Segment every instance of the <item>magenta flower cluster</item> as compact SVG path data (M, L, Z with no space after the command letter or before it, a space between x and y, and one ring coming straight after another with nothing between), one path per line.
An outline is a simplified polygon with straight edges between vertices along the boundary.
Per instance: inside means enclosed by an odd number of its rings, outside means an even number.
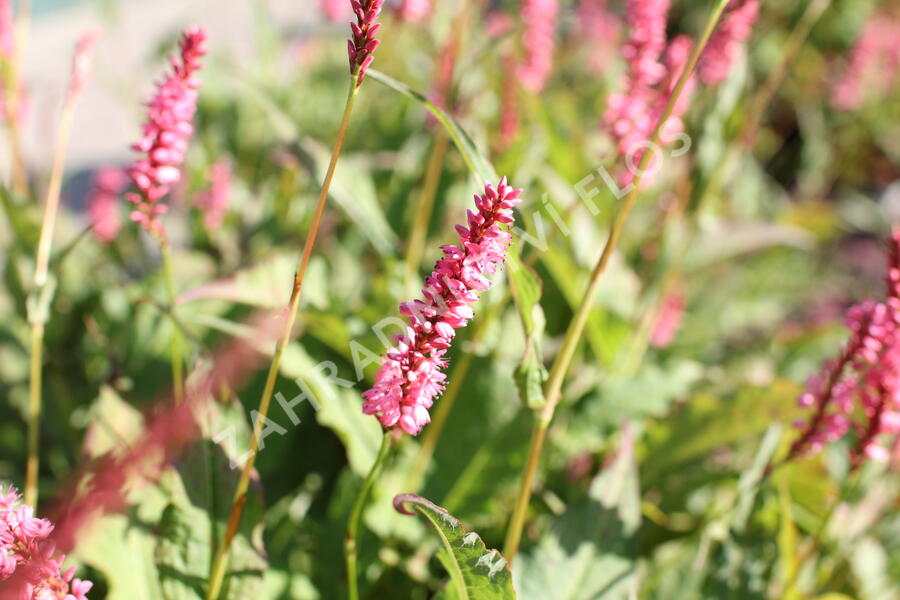
M382 9L384 0L351 0L351 5L356 18L356 23L351 22L352 39L348 41L348 52L351 74L357 73L355 86L360 86L374 58L373 54L381 42L374 37L381 26L376 20Z
M511 237L503 225L514 222L513 208L520 203L521 190L510 187L504 177L496 188L486 183L483 195L474 195L477 211L468 210L467 226L457 225L460 245L442 245L443 258L437 261L433 273L426 279L422 299L401 304L401 313L410 319L406 332L396 337L396 345L386 352L372 388L363 393L364 400L363 412L377 417L385 428L398 426L409 435L417 435L430 420L429 409L437 396L443 391L446 375L442 372L447 364L445 354L455 336L455 330L465 326L474 315L471 305L478 299L478 293L490 289L492 283L489 278L504 261Z
M95 172L92 179L92 187L87 198L87 210L93 233L97 240L104 243L111 243L117 236L121 225L119 197L127 185L127 177L121 169L114 167L104 167Z
M93 586L92 582L74 578L75 567L62 571L64 556L55 554L55 545L48 539L55 526L47 520L35 517L32 507L21 504L19 495L13 487L5 490L0 485L0 587L10 591L11 595L2 594L3 598L19 600L87 600L87 594Z
M212 231L220 227L229 208L232 190L232 170L231 163L225 159L221 159L212 164L209 170L210 182L209 188L198 195L196 202L198 207L203 213L203 224L208 231Z
M620 155L625 156L634 149L635 145L648 140L656 123L654 107L659 103L659 93L656 87L666 75L666 66L660 61L666 46L666 21L669 8L669 0L626 0L626 21L630 28L629 37L621 52L628 63L628 74L623 91L612 94L608 99L604 122L617 142Z
M677 36L666 44L666 21L670 0L626 0L626 21L630 27L629 39L623 48L623 55L628 62L628 75L623 91L610 95L603 121L616 142L619 155L625 157L630 168L620 176L620 183L627 184L633 179L654 130L688 61L694 42L686 35ZM731 0L721 25L714 34L702 57L700 78L709 83L720 83L728 73L740 44L748 38L758 12L758 0ZM672 112L659 131L662 144L670 144L684 129L682 118L689 108L696 81L692 75L682 91ZM643 181L648 183L656 169L652 167Z
M587 46L588 50L587 62L588 66L594 73L601 74L608 68L612 59L618 51L620 45L621 27L619 18L608 9L608 0L579 0L576 16L576 28L581 38Z
M887 95L896 90L900 77L900 18L897 11L876 11L866 22L863 31L852 52L848 69L834 87L832 102L836 108L844 110L857 109L867 97L876 98Z
M716 31L710 39L698 66L698 72L701 79L706 85L717 85L724 81L728 74L737 55L745 41L749 38L759 13L759 0L731 0Z
M401 0L396 7L396 13L401 20L408 22L416 22L428 16L432 9L432 5L431 0Z
M128 173L138 192L130 193L125 197L135 205L130 218L158 236L163 233L157 217L168 210L160 201L180 178L180 166L183 162L193 128L191 124L195 113L200 82L196 75L202 67L200 60L207 52L205 45L207 34L202 28L194 26L185 31L180 42L180 58L171 60L172 69L157 86L156 94L148 105L148 120L144 126L143 137L131 147L145 156L135 161Z
M534 93L540 93L552 71L552 64L555 39L557 16L559 8L557 0L524 0L521 12L524 25L522 36L523 59L517 70L519 81L524 88Z
M320 0L320 6L323 13L327 20L334 22L340 21L346 17L350 17L350 5L348 0Z
M856 440L850 455L852 465L858 464L866 457L879 461L887 461L891 454L881 443L882 435L900 433L900 231L891 237L887 280L889 296L885 302L867 300L850 308L845 320L851 336L836 359L826 361L821 371L809 379L806 390L797 402L812 411L808 419L797 424L801 434L792 444L788 459L817 452L827 444L840 439L852 431Z

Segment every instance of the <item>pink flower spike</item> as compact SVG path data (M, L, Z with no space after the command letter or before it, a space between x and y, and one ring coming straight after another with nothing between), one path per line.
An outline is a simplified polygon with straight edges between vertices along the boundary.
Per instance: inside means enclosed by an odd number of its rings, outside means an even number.
M524 50L524 60L518 69L518 76L521 83L524 88L534 93L540 93L552 71L553 52L555 43L556 21L559 7L557 0L524 0L522 8L522 16L524 23L522 38L522 46Z
M726 78L742 45L749 38L759 13L759 0L731 0L716 31L713 35L704 51L698 66L698 72L701 79L706 85L718 85Z
M852 431L857 440L850 452L850 463L856 469L866 458L885 462L891 456L880 440L882 436L896 434L900 425L900 334L900 291L898 285L900 270L900 231L893 233L890 242L887 281L888 297L884 303L868 300L852 307L847 313L846 324L851 337L836 360L825 361L820 373L809 380L806 392L799 398L799 404L812 410L799 436L792 444L787 461L805 454L818 452L828 443L836 441Z
M92 188L87 198L87 210L93 233L97 240L104 243L111 243L118 234L121 224L118 201L119 195L123 192L127 182L127 176L122 170L114 167L107 167L99 170L93 175Z
M350 0L353 11L357 19L356 23L351 23L352 38L349 42L348 53L349 57L351 74L356 74L355 86L359 87L364 79L367 70L374 59L373 53L380 42L374 38L380 27L375 21L382 10L384 0Z
M210 167L210 187L197 197L197 205L203 213L203 222L207 231L212 231L221 226L223 219L229 208L232 185L231 163L226 160L219 160Z
M320 0L321 9L327 20L331 22L338 22L350 17L351 15L349 0Z
M419 21L428 16L432 10L431 0L401 0L396 6L396 12L399 18L404 21L410 23Z
M868 99L876 99L889 94L895 89L900 78L900 12L893 10L878 10L868 18L858 41L853 49L847 70L834 86L832 102L835 108L842 110L852 110L858 108Z
M92 56L93 50L99 38L99 33L95 32L90 32L85 34L78 40L73 60L68 93L70 100L75 98L80 95L90 77L92 66Z
M200 82L196 75L203 65L200 60L207 52L205 45L207 35L204 29L194 26L185 31L179 44L180 52L179 59L171 59L171 70L157 86L157 92L148 105L148 119L144 126L143 137L133 145L133 149L146 155L137 160L127 172L138 192L125 195L127 199L136 206L131 218L156 235L163 235L163 229L156 217L164 212L166 207L160 202L170 190L170 186L181 178L179 168L184 159L184 154L193 131L191 123L195 113Z
M410 321L405 333L396 337L396 345L386 352L372 388L364 392L363 413L377 416L384 428L398 427L410 435L417 435L430 420L429 409L437 396L444 391L446 376L442 371L448 365L444 354L455 336L455 330L464 326L475 316L470 305L478 299L477 293L491 288L489 277L494 274L503 262L511 237L502 224L511 221L513 208L520 203L521 190L511 188L504 177L496 188L486 183L484 193L475 197L476 212L469 211L469 228L459 227L459 246L443 245L443 258L437 261L433 273L426 278L422 300L401 304L401 311Z
M34 517L32 507L21 504L19 496L15 489L4 490L0 485L0 587L3 592L0 597L28 600L60 599L65 600L88 600L86 595L92 587L92 582L73 578L76 571L76 566L61 572L64 556L56 554L54 542L47 538L55 527L47 520Z

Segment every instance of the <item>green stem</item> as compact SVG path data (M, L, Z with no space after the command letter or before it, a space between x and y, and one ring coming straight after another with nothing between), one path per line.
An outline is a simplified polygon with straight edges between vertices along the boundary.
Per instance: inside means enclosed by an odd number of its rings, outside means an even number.
M36 508L38 497L39 442L40 424L42 406L41 397L42 357L42 350L44 327L43 323L37 322L32 325L29 387L29 400L27 446L26 481L24 493L24 500L26 504Z
M277 343L269 369L258 409L258 416L253 429L248 457L243 467L233 498L226 531L217 549L211 566L209 586L206 595L206 600L216 600L220 594L224 580L231 543L239 527L251 475L259 448L259 441L270 406L279 371L281 359L290 340L297 313L304 279L319 228L337 163L340 155L359 87L357 83L357 70L351 74L351 81L343 115L330 161L321 190L318 202L293 282L292 292L282 333Z
M170 356L175 404L180 404L184 398L183 358L181 333L178 324L174 321L172 336L170 344ZM176 296L175 292L172 255L170 246L166 235L160 235L159 240L162 253L162 265L169 313L176 322L175 311L175 302Z
M391 444L391 431L385 431L377 457L355 499L349 518L344 545L348 582L348 600L359 600L357 560L358 556L357 540L359 524L366 501L382 464L389 451Z
M42 406L41 380L42 376L42 350L45 326L51 300L48 285L49 267L53 236L58 213L66 153L73 120L76 96L70 93L63 107L53 157L36 256L32 292L34 301L28 316L32 331L30 355L29 397L26 476L24 501L36 509L38 500L38 488L40 425Z
M653 152L647 150L642 156L630 190L617 213L602 253L593 271L586 291L568 327L560 350L553 363L545 390L546 404L538 410L527 462L524 469L514 509L507 532L504 548L504 555L511 563L518 551L526 514L530 501L534 479L547 430L561 397L562 385L585 327L604 273L639 193L644 173L648 168ZM699 40L695 45L684 69L662 113L650 139L650 148L658 145L663 124L667 121L693 72L702 53L720 18L728 0L717 0Z

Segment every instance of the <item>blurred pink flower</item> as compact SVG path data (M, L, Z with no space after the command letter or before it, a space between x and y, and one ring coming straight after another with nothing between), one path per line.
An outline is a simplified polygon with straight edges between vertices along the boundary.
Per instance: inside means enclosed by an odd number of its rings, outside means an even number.
M92 187L87 199L87 210L93 233L96 239L105 243L111 242L118 234L121 224L121 220L119 212L119 195L124 191L127 181L127 176L121 169L114 167L106 167L96 171L93 176Z
M192 26L185 31L180 42L180 59L171 59L172 70L157 86L157 92L148 105L148 120L144 126L143 137L133 145L133 149L146 155L134 162L128 173L138 192L129 194L125 197L136 206L130 217L154 234L161 235L163 230L156 217L166 212L167 207L159 201L170 191L172 185L180 180L180 169L193 129L191 122L195 113L200 82L196 75L202 66L199 59L207 53L205 46L207 34L202 28Z
M348 41L348 52L351 74L358 72L355 85L358 87L362 82L370 65L374 59L373 53L381 43L374 37L382 25L375 22L381 11L384 0L351 0L352 7L356 18L356 22L351 22L352 39Z
M438 261L433 272L426 280L422 299L401 304L400 311L411 321L405 333L396 337L396 346L386 352L372 388L364 392L363 413L376 416L385 428L398 426L409 435L417 435L430 420L429 410L435 397L443 391L446 376L442 371L448 364L444 354L455 336L455 329L465 327L474 314L470 305L478 299L478 293L490 289L492 283L489 278L503 262L511 237L503 226L514 221L512 209L520 203L521 190L511 188L504 177L496 188L486 183L484 195L475 195L476 212L468 211L467 227L457 224L460 246L443 245L443 258Z
M609 66L610 62L620 46L621 26L619 18L607 9L607 0L581 0L578 4L576 26L578 34L589 50L588 66L594 73L600 73Z
M506 148L511 145L518 135L520 123L519 118L519 95L514 78L514 66L515 62L511 55L505 55L502 60L503 64L500 103L500 118L499 131L501 148Z
M78 96L83 90L90 76L92 67L92 55L93 49L99 37L98 32L90 32L81 36L77 43L73 60L68 93L70 98Z
M650 339L650 345L655 348L665 348L673 341L680 327L684 316L685 304L684 296L678 289L667 294L661 302Z
M232 186L231 162L223 159L210 166L210 187L197 197L197 205L204 214L203 222L207 230L215 230L222 224L223 218L229 208Z
M759 0L731 0L716 31L710 39L698 66L698 72L701 79L706 85L718 85L726 78L741 46L750 36L759 11Z
M852 53L847 70L834 87L832 102L836 108L844 110L856 109L861 105L866 96L877 98L885 95L896 89L900 75L900 18L895 11L877 11L868 19Z
M868 300L854 306L847 313L846 324L851 333L850 338L836 359L825 362L821 371L809 380L806 391L798 400L799 404L813 411L805 422L798 423L801 433L791 446L788 459L820 451L826 444L838 440L852 430L856 436L856 443L850 453L851 464L858 465L867 457L879 461L887 461L891 454L882 444L882 435L900 433L900 231L891 237L887 280L889 296L885 302Z
M13 4L11 0L0 0L0 59L8 61L12 59L14 51L14 21Z
M624 57L628 62L628 72L623 91L611 94L607 102L604 123L617 143L619 154L625 156L634 151L636 145L648 140L656 123L652 110L658 103L659 91L655 88L665 77L667 67L659 60L666 46L666 21L669 8L669 0L626 0L626 21L630 27L629 37L622 51ZM634 159L635 164L640 160Z
M32 507L22 504L16 489L10 488L5 491L0 485L0 579L3 589L2 597L20 600L86 600L93 583L73 578L76 568L72 567L65 571L61 570L65 556L56 554L54 543L48 539L55 526L49 521L35 517Z
M559 9L557 0L524 0L521 11L524 24L522 36L522 46L524 54L522 62L519 66L517 72L522 87L534 93L540 93L552 71L553 54L555 42L557 15Z
M429 15L432 9L431 0L401 0L396 6L396 12L400 19L407 22L415 22L420 20Z
M320 0L320 5L322 12L329 21L334 22L338 22L351 17L351 11L350 0Z

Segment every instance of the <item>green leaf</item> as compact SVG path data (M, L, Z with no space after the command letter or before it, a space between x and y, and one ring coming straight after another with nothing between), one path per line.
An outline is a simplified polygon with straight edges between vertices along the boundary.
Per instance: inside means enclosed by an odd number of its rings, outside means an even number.
M543 536L535 548L519 557L515 567L516 581L521 600L606 600L630 598L635 589L637 541L636 533L640 524L640 494L632 433L626 429L615 461L594 479L586 501L571 507L556 521L551 532Z
M225 531L230 511L230 504L240 473L231 467L249 447L250 429L238 402L213 405L200 416L205 438L191 446L179 462L177 472L168 473L164 484L170 498L160 520L156 556L164 600L194 600L203 598L210 567L210 558ZM232 543L222 600L236 600L258 596L263 586L263 574L267 566L261 542L263 513L261 492L258 486L251 486L238 532Z
M393 505L398 512L409 515L414 515L416 511L427 519L439 534L443 547L438 556L450 575L449 587L453 588L452 593L446 592L443 597L455 600L494 600L515 599L516 595L512 584L512 577L506 560L497 550L488 550L479 535L474 532L468 532L457 519L445 510L422 497L414 494L401 494L394 497Z
M282 374L301 383L305 389L297 389L296 394L304 393L312 397L316 411L316 419L320 424L329 428L339 437L347 450L348 459L354 472L364 477L375 459L382 437L382 429L374 417L362 413L362 399L356 388L337 385L339 375L331 376L331 367L336 368L333 363L327 362L316 364L303 347L296 342L286 348L281 364ZM290 402L291 393L284 392Z
M539 304L542 290L542 281L532 268L522 263L519 256L519 248L517 243L508 253L507 267L511 290L523 327L526 339L526 345L523 357L514 372L514 378L522 403L532 409L540 408L545 402L543 387L548 375L543 363L540 344L545 322L542 310Z
M383 256L394 255L398 244L397 237L387 220L384 212L379 204L375 185L370 172L360 158L344 155L335 171L329 194L356 224L358 228L368 239L377 252ZM316 178L320 181L324 179L331 156L331 150L322 145L307 141L302 145L311 155L315 163Z
M490 181L494 182L499 179L492 165L477 148L474 142L471 138L455 119L439 107L430 102L424 95L414 90L405 84L377 70L369 69L368 76L377 81L413 100L417 101L430 111L443 126L462 155L470 171L482 181Z

